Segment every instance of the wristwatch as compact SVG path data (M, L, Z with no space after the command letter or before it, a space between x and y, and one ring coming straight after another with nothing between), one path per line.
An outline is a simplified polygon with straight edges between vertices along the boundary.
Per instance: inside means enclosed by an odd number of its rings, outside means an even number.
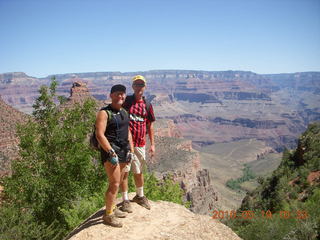
M115 154L115 152L113 148L112 148L106 153L110 156L111 156Z

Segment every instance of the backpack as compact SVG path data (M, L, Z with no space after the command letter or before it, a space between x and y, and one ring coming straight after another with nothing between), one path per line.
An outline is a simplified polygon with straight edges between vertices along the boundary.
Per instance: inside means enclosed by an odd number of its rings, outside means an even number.
M125 108L125 110L129 112L130 107L133 105L134 99L135 101L134 95L129 95L131 96L127 96L123 107ZM143 95L143 100L146 106L146 110L148 114L150 110L150 106L151 104L148 100L147 101Z
M100 145L96 137L95 128L95 123L93 126L92 132L90 136L89 142L90 146L93 150L95 150L99 151L101 149L100 146ZM108 116L107 125L107 127L109 123L112 119L113 115L111 111L104 108L102 108L101 110L100 108L100 112L102 110L106 111ZM125 109L124 112L126 112Z

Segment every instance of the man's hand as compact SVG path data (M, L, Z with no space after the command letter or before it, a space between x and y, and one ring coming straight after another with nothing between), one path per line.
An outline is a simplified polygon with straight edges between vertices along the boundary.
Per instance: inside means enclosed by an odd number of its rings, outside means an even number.
M128 152L127 155L127 159L126 157L127 162L131 162L134 158L134 156L135 156L133 152Z
M151 157L154 157L155 153L155 145L150 145L149 154L150 152Z
M155 153L155 145L150 145L149 153L150 155L150 163L155 163L155 157L154 159Z

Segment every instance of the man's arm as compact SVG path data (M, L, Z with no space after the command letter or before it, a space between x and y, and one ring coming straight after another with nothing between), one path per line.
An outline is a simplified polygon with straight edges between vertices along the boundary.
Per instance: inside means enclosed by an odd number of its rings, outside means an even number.
M128 138L130 146L130 150L133 154L134 152L134 146L132 136L130 129L130 127L128 127Z
M147 125L147 129L150 141L150 149L149 151L151 155L151 157L153 157L155 153L155 148L154 133L154 122L148 122Z
M107 115L106 111L99 111L97 115L95 127L96 127L96 137L101 147L107 152L111 150L112 148L108 140L104 135L106 130L108 118L108 113Z

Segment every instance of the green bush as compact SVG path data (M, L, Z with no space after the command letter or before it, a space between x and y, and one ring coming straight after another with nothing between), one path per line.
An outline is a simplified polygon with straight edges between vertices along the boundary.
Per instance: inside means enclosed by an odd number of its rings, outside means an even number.
M85 219L92 214L104 206L104 198L105 188L99 192L96 193L89 197L83 198L78 199L73 201L70 207L66 208L60 208L60 210L64 216L65 220L67 224L67 228L69 231L73 229L81 223Z
M39 224L45 223L46 227L53 224L55 228L59 228L64 232L69 231L69 218L65 211L60 210L71 208L77 199L87 198L100 190L105 181L105 177L103 169L92 161L98 157L98 153L94 151L89 147L87 134L92 130L92 125L95 119L95 102L92 100L87 100L81 105L76 105L71 109L60 109L56 103L56 96L55 91L57 83L54 79L49 88L45 86L40 87L40 95L34 105L33 120L29 120L26 124L20 125L17 132L20 140L19 151L20 158L12 162L12 175L2 180L4 187L4 193L6 201L12 204L18 209L30 209L34 217L32 219ZM26 240L29 233L26 232Z
M13 240L30 239L34 240L51 239L59 239L63 236L60 230L55 227L55 222L50 225L48 225L45 223L37 221L34 216L32 209L19 209L15 206L6 204L1 206L0 211L0 239L5 240Z
M240 190L241 188L240 184L244 182L248 181L255 178L256 177L254 173L251 169L247 164L244 164L244 168L242 169L243 173L243 176L237 179L231 179L226 182L226 186L234 190Z
M240 185L240 181L238 180L231 179L226 182L226 186L234 190L236 190L241 189Z
M239 219L226 221L227 224L244 239L320 239L320 212L319 208L320 196L320 187L318 182L308 183L307 178L311 171L319 171L320 147L320 123L315 123L310 125L305 133L300 137L298 146L295 151L284 151L282 160L280 165L272 174L272 176L266 179L251 193L245 197L239 210L252 210L259 211L268 209L275 213L273 218L268 220L259 218L248 220L243 220ZM283 210L305 217L301 219L297 217L293 219L282 219L278 213Z
M293 218L289 219L285 219L279 215L279 212L272 214L271 218L262 217L260 212L256 210L255 215L256 217L252 219L234 219L224 220L223 222L234 230L242 239L247 240L256 240L260 239L265 240L274 239L278 240L287 239L294 239L299 240L310 239L317 239L317 232L316 228L317 226L316 222L309 218L305 219L299 219Z
M161 180L155 177L154 173L150 173L145 168L144 173L144 192L148 199L155 201L158 200L168 201L184 205L188 208L192 204L188 201L184 202L183 200L184 192L179 185L179 184L174 182L171 175L169 175L164 179ZM129 192L135 192L136 188L135 189L134 179L131 171L129 175L128 184Z

